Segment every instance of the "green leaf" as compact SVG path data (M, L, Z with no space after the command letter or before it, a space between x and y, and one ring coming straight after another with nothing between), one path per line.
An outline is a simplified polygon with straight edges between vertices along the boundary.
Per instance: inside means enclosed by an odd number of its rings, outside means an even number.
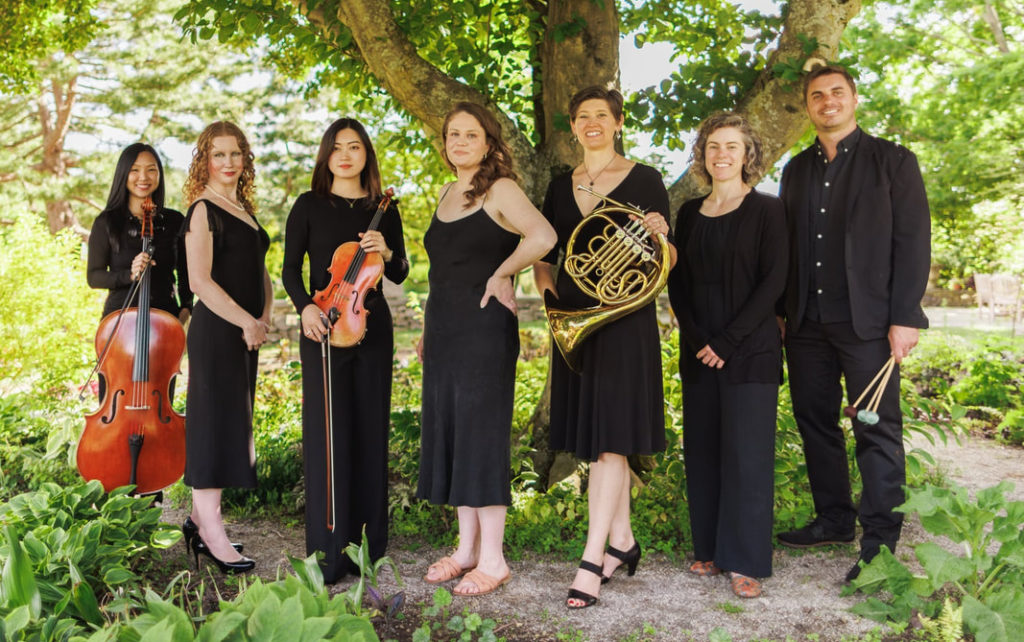
M42 606L40 594L29 559L17 536L13 526L7 524L4 529L8 545L8 556L0 573L0 605L12 610L21 606L27 606L33 619L40 617Z
M103 578L104 583L110 586L113 586L137 580L138 576L130 570L116 565L105 572Z
M98 626L102 626L104 622L103 616L99 609L95 594L92 589L85 581L74 584L71 591L72 597L71 602L79 616L88 623Z
M959 582L966 578L976 575L980 569L970 560L951 554L933 542L925 542L915 547L915 554L931 580L931 591L937 590L949 582Z
M963 614L963 620L965 627L973 633L977 642L1008 642L1012 639L1009 635L1006 623L1001 615L970 595L965 595L962 600Z

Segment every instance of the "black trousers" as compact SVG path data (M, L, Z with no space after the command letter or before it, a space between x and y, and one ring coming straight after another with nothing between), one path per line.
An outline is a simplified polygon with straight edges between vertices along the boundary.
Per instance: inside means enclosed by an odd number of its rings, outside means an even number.
M845 434L839 424L842 400L841 375L845 380L848 400L852 403L865 389L892 353L887 338L863 340L856 336L850 323L823 324L805 320L798 331L786 335L786 350L794 415L803 440L809 480L817 516L839 530L853 529L855 517L859 517L863 531L861 551L872 556L883 543L894 551L901 532L903 515L892 510L904 502L904 486L906 481L898 364L881 398L878 424L869 426L853 419L853 432L856 443L856 459L861 475L863 488L859 509L855 509L851 496Z
M366 344L351 348L331 348L331 381L333 388L333 405L334 531L328 529L326 440L321 349L320 344L303 337L300 348L303 374L303 448L305 485L306 553L322 551L325 556L321 563L325 581L333 584L350 572L359 572L343 550L350 543L360 544L365 524L371 560L377 560L385 554L388 539L387 462L392 374L390 332L378 345Z
M772 547L775 443L778 385L761 383L729 384L724 373L707 369L698 383L684 383L684 460L686 469L688 502L695 557L697 561L714 561L719 568L753 577L766 577L772 575Z

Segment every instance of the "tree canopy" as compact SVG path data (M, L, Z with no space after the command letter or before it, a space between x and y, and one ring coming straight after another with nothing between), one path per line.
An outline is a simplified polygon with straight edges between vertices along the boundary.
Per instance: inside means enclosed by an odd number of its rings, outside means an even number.
M430 0L256 0L239 4L222 0L194 0L178 13L195 41L212 37L237 44L264 45L275 65L315 86L330 85L367 100L383 96L421 125L425 138L435 144L445 114L455 100L473 100L495 109L514 152L524 188L537 201L552 174L578 162L579 156L570 139L566 112L569 96L588 84L619 84L619 37L631 32L638 42L671 42L679 69L658 85L629 98L630 126L652 130L656 141L677 148L677 131L691 127L714 109L735 108L745 113L763 134L770 159L777 159L794 144L808 126L796 82L805 59L812 55L835 60L842 31L860 7L860 2L792 0L782 19L768 18L755 11L741 11L727 0L599 2L592 0L455 0L440 11ZM677 202L697 190L687 177L673 177L672 195ZM423 136L409 134L409 143L423 142Z

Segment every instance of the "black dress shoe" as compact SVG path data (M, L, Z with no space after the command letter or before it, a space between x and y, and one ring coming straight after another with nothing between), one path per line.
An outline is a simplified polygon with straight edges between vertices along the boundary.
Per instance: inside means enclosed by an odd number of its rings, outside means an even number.
M817 518L802 528L777 534L778 543L787 546L797 548L806 548L834 544L840 544L852 542L855 538L855 530L851 528L847 530L840 530L824 523Z
M858 578L861 571L860 560L860 558L848 571L845 576L845 583L849 583Z
M234 561L224 561L214 556L210 550L205 545L200 536L197 535L192 541L192 549L196 564L197 570L199 567L199 555L201 554L207 557L216 564L220 571L226 574L230 574L246 572L252 570L255 566L255 561L249 558L242 556L240 560Z
M198 527L191 518L190 516L186 516L181 528L184 537L186 548L192 549L194 539L201 553L204 548L205 550L205 545L199 537ZM241 554L245 546L241 543L231 543L231 546Z

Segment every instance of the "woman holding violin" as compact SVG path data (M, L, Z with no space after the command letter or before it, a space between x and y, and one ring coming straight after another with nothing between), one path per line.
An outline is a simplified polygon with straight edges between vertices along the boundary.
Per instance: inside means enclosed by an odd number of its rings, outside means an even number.
M320 563L326 583L336 583L349 572L358 572L343 550L350 543L359 543L365 525L371 560L382 558L388 542L387 461L393 349L392 317L380 285L378 272L367 279L369 287L358 296L365 335L353 345L336 346L330 335L351 320L356 302L327 304L324 310L314 302L314 294L339 292L354 254L342 250L355 246L357 256L367 255L362 271L373 270L382 258L384 276L394 283L402 283L409 271L398 208L384 197L375 149L363 125L350 117L335 120L323 134L311 180L311 190L297 197L287 220L282 280L301 318L302 334L300 348L303 377L303 447L306 499L306 554L325 553ZM309 289L301 278L305 258L309 261ZM316 299L342 299L332 295Z
M161 160L155 149L147 144L139 142L126 147L122 152L117 163L106 206L93 223L88 245L87 279L90 287L109 290L101 316L120 310L134 282L139 279L146 264L150 265L152 306L176 316L184 324L190 316L193 298L188 282L184 243L178 234L184 219L179 212L164 208L165 187ZM153 257L142 251L142 230L143 204L148 197L156 205L153 217Z
M256 562L241 555L227 538L220 510L222 488L229 487L253 488L256 484L255 457L252 428L252 416L259 347L266 342L273 298L271 283L264 261L270 238L254 217L253 194L253 155L242 131L231 122L219 121L208 126L200 135L184 187L185 199L191 203L184 228L190 283L198 299L188 333L189 375L186 415L186 462L184 482L192 488L193 507L182 529L197 559L200 553L208 556L225 573L251 570Z

